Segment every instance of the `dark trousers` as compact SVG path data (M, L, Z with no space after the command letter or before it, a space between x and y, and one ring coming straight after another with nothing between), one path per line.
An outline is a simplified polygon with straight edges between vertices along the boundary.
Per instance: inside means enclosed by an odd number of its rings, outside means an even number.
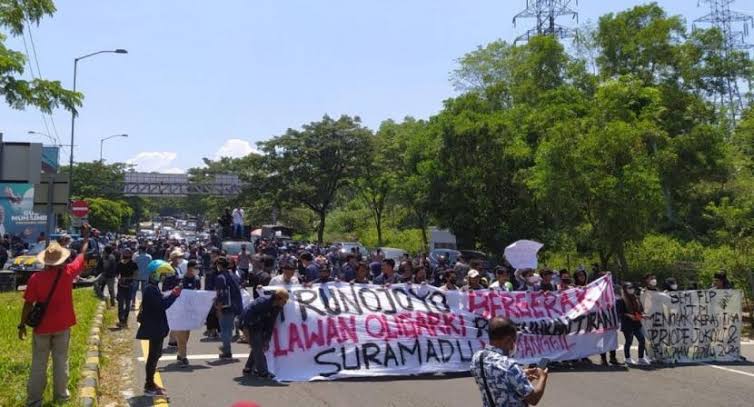
M162 350L163 346L164 338L160 338L156 339L149 339L149 349L145 367L146 371L146 375L145 388L151 387L155 386L154 380L154 376L156 371L157 364L162 354Z
M257 374L267 374L268 370L267 363L264 351L264 347L267 345L261 332L254 332L253 329L250 333L251 337L249 340L251 347L250 353L245 366L246 368L255 370Z
M217 316L217 312L213 305L213 307L210 310L207 317L206 322L206 326L208 330L218 330L220 327L219 322Z
M617 360L616 350L613 350L609 351L610 360L613 361ZM602 361L607 361L607 353L602 353L601 356Z
M645 338L643 328L639 327L630 327L622 331L625 339L624 351L624 355L626 359L630 359L630 349L633 342L633 338L636 337L638 344L638 354L639 358L643 358L645 353Z
M131 293L134 288L132 282L127 286L118 286L117 298L118 304L118 318L121 323L127 323L129 314L131 305L132 297Z

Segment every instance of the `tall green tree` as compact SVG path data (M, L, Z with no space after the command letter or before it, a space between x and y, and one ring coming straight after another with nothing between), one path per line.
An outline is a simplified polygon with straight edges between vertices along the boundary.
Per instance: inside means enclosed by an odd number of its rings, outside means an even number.
M567 121L554 126L537 151L536 163L528 183L543 207L570 223L570 227L576 229L584 225L597 246L603 265L615 255L623 272L629 272L629 267L625 255L627 243L640 240L652 229L661 200L660 185L657 164L653 161L647 140L655 138L662 132L658 124L662 108L660 96L656 89L642 86L641 81L625 77L603 83L596 95L589 115L579 120Z
M8 105L16 109L23 109L28 106L34 106L46 113L50 113L54 108L62 107L67 110L75 112L76 107L81 105L82 95L63 88L60 82L38 78L30 80L21 79L25 71L27 57L21 52L10 49L5 45L9 34L14 37L21 36L26 29L33 24L38 25L44 17L51 17L56 10L54 4L51 0L17 1L7 0L1 2L0 11L0 25L6 34L0 33L0 93L5 99Z
M363 153L367 148L368 139L372 136L370 130L362 126L358 117L351 117L343 115L336 120L325 115L321 121L305 124L301 130L290 129L284 134L259 144L264 154L264 167L267 175L264 184L276 197L276 201L306 206L318 216L317 235L318 242L322 243L327 214L333 209L339 191L352 184L357 175L359 166L364 158Z

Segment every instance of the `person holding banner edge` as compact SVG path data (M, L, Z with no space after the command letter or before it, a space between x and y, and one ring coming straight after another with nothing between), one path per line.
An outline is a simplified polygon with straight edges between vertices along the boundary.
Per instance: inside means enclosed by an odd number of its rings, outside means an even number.
M484 407L495 407L499 406L514 407L530 405L537 405L543 396L547 382L548 372L547 367L537 367L523 370L513 357L515 353L517 334L516 325L508 318L495 317L489 320L488 330L489 344L483 349L478 351L473 355L470 370L481 392Z
M244 310L240 318L243 326L244 336L248 338L251 349L243 373L245 375L253 374L263 378L275 378L268 370L266 358L264 353L268 348L272 335L274 324L282 308L287 302L289 298L289 294L287 290L283 288L277 288L270 296L262 295L251 302Z

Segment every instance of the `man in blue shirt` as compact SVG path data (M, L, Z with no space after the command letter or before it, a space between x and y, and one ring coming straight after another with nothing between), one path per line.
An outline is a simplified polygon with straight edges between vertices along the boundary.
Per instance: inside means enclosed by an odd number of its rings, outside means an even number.
M264 353L269 347L275 321L283 307L289 299L289 295L286 289L282 288L277 288L271 296L263 295L252 301L245 309L240 318L242 322L245 337L250 338L249 343L251 347L250 353L243 371L244 374L255 374L262 378L273 378L274 376L268 370L266 358Z
M136 291L139 290L143 291L146 286L149 276L149 272L147 269L148 264L152 261L152 256L147 253L146 245L139 245L137 256L134 256L133 261L137 264L138 270L136 278L134 281L134 285L131 292L132 300L131 298L132 310L135 306L135 301Z
M310 282L310 283L319 278L319 267L314 261L313 255L308 252L304 252L300 257L301 262L304 267L304 278L305 282Z
M524 407L528 405L537 405L544 393L547 380L548 369L537 368L523 369L511 356L515 351L517 332L515 324L507 318L495 317L490 320L488 329L489 345L474 354L470 368L472 374L481 392L484 407L495 407L499 406L514 407Z

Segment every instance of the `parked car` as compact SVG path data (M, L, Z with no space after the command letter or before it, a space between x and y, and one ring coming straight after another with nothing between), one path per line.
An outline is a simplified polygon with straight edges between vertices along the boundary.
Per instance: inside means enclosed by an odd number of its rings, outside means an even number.
M368 250L365 246L358 242L337 242L335 246L339 246L339 257L344 258L348 255L355 252L365 258L370 254Z
M46 248L46 242L37 242L21 254L8 260L2 269L13 271L15 276L16 287L27 284L29 279L32 274L43 269L43 265L36 260L36 255Z
M434 270L438 265L440 260L440 256L445 256L447 262L447 266L451 267L454 266L458 258L462 254L458 250L448 249L434 249L429 252L428 257L431 266Z
M460 252L466 259L470 264L474 261L481 261L482 265L481 270L487 273L493 273L495 264L493 264L492 259L486 254L482 252L473 250L461 250Z

